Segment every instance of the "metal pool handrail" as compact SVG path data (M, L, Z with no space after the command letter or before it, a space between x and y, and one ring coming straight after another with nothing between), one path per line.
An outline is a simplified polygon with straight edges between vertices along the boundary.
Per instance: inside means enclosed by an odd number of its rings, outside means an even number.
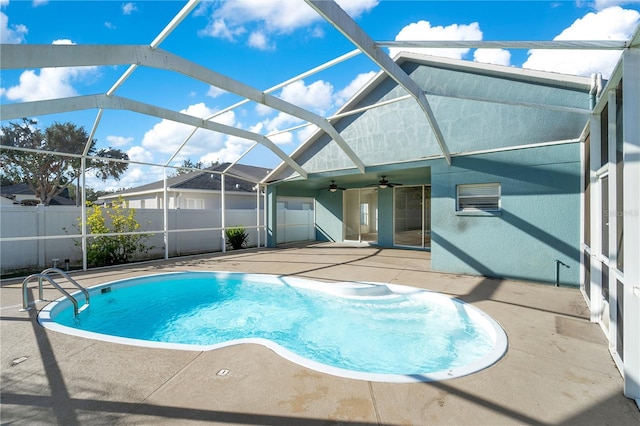
M24 279L22 286L23 296L23 307L20 311L26 311L30 310L28 299L27 287L30 281L35 278L38 278L39 297L38 301L43 301L43 279L45 279L55 288L65 295L72 303L74 307L74 315L77 315L84 310L89 307L90 301L89 294L87 290L74 280L65 272L57 268L49 268L38 274L33 274ZM52 273L56 273L62 276L79 289L81 290L85 297L85 304L80 308L78 308L78 300L74 297L57 283L48 275Z

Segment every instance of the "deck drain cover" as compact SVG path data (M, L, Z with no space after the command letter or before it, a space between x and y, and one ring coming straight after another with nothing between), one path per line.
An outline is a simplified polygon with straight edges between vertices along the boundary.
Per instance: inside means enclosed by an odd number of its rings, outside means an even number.
M221 369L215 374L218 376L226 376L231 371L227 369Z
M27 360L28 359L26 356L22 356L22 357L17 358L13 360L12 359L11 365L14 366L19 364Z

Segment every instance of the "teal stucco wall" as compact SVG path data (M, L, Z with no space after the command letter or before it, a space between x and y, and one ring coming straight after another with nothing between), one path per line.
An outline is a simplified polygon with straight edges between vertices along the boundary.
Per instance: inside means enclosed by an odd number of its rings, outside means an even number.
M316 239L319 241L342 241L342 236L343 196L342 191L332 193L325 190L315 192L316 201L315 205L316 223Z
M561 285L579 286L580 255L580 143L575 143L453 158L451 167L443 161L434 162L432 169L432 269L441 271L555 283L557 259L566 265L560 267L559 281ZM501 211L498 215L482 216L462 215L456 212L456 185L499 182L501 186Z

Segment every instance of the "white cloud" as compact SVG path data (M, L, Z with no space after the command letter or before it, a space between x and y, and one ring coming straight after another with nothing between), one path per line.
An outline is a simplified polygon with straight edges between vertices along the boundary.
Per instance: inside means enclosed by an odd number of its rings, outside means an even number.
M43 6L47 4L48 4L49 0L33 0L32 4L34 8L35 7Z
M597 10L601 10L605 9L609 7L622 5L627 4L636 4L640 1L638 0L595 0L593 3L594 8Z
M109 23L108 21L104 23L104 26L109 29L116 29L116 26L110 22Z
M213 97L211 98L216 98L225 94L228 93L228 92L215 86L209 86L209 88L206 94L206 96Z
M46 99L51 99L68 97L78 95L72 84L83 79L97 71L97 67L88 67L45 68L40 69L39 73L34 70L25 70L20 76L18 85L2 89L2 94L11 100L22 101L32 101ZM75 44L68 39L54 41L53 44Z
M278 111L277 110L263 104L257 104L255 108L255 112L260 116L266 116L270 115L276 111Z
M366 73L362 73L357 76L349 85L337 93L335 97L335 101L336 105L342 105L366 84L370 80L376 75L376 72L372 71Z
M284 87L279 94L280 98L292 104L312 111L320 115L325 115L330 108L334 105L334 95L333 86L329 83L322 80L318 80L307 86L303 80L298 80ZM280 131L304 122L301 119L283 112L278 112L276 116L272 118L268 118L256 124L251 130L256 133L269 134ZM277 135L273 137L274 143L283 144L291 143L294 137L288 131ZM256 105L256 111L259 115L264 116L270 115L277 110L261 104Z
M300 107L309 109L323 115L332 105L333 101L333 86L329 83L322 80L318 80L307 86L303 80L298 80L284 87L280 93L279 97L284 100Z
M267 38L267 37L263 31L255 31L250 34L247 42L248 46L262 50L267 50L272 49Z
M509 66L511 58L511 54L508 50L502 49L476 49L474 52L474 61L484 63L500 65Z
M19 44L25 42L25 35L29 32L26 26L21 24L13 25L9 26L9 20L8 16L4 13L0 11L0 40L2 40L2 43L11 44ZM2 3L2 6L6 6L9 2L7 1Z
M312 135L319 130L319 127L318 127L314 125L304 127L296 132L296 135L299 141L302 142L306 141Z
M233 162L239 158L253 142L240 139L233 137L228 137L221 148L215 151L212 151L200 157L199 161L206 165L217 162L223 163L226 162Z
M342 105L345 101L364 86L376 73L374 71L357 75L343 90L336 92L331 84L322 80L318 80L308 85L302 80L295 81L282 89L279 97L293 104L312 111L322 116L326 116L330 110ZM251 128L252 132L269 135L303 123L301 119L279 111L275 117L266 119L258 123ZM307 139L317 127L313 125L308 125L296 131L280 133L270 138L277 144L288 144ZM276 111L269 107L259 104L255 110L262 116L270 115Z
M207 27L201 31L201 34L233 40L238 36L250 31L245 27L252 23L259 23L265 41L264 45L269 45L268 38L271 34L288 34L297 29L304 28L308 29L314 36L318 36L319 32L312 24L322 20L314 10L304 2L297 0L277 0L266 2L262 0L235 0L233 1L220 2L220 7L214 9L211 13L210 21ZM378 4L378 0L343 0L338 2L346 12L355 18L372 9ZM262 48L260 44L253 44L252 47Z
M9 0L0 0L0 7L3 7L9 4Z
M526 68L569 74L588 76L594 73L601 73L605 79L609 77L620 56L620 51L572 50L530 50L528 59L522 66ZM553 40L624 40L629 39L640 21L640 13L634 10L627 10L617 6L613 6L595 13L588 13L582 18L578 19L569 27L557 36Z
M229 28L224 19L221 18L212 20L205 28L199 31L199 35L204 35L226 39L230 40L234 40L236 36L240 35L246 32L246 31L243 27Z
M409 24L402 29L395 38L396 41L419 41L440 40L444 41L463 40L482 40L483 35L478 23L474 22L468 25L462 24L454 24L447 26L431 26L430 22L422 20L417 22ZM464 48L439 48L435 49L423 48L390 48L390 56L394 57L401 51L413 52L417 53L457 59L461 59L468 53L470 49Z
M277 132L299 124L303 122L302 120L288 114L281 112L279 112L274 118L270 119L266 119L261 122L256 124L254 127L256 133L260 133L263 131L267 134L269 134ZM287 142L290 140L289 139L279 136L277 140Z
M135 11L137 11L138 10L136 5L134 4L136 3L129 2L122 5L122 11L124 15L129 15Z
M129 144L133 141L133 137L126 137L110 135L106 137L106 141L112 146L117 147L121 147L125 146Z
M142 146L149 151L172 155L179 147L191 132L194 127L183 124L167 120L163 120L145 133L142 142ZM220 133L199 129L180 152L180 155L186 158L192 158L197 156L204 155L209 152L219 150L224 144L226 135ZM216 112L209 108L203 103L199 103L191 106L179 112L201 118L205 118L214 114ZM231 126L235 125L235 114L231 111L223 114L215 119L214 121Z
M127 154L132 162L133 161L144 162L149 163L153 161L153 154L145 149L141 146L134 146L127 150Z

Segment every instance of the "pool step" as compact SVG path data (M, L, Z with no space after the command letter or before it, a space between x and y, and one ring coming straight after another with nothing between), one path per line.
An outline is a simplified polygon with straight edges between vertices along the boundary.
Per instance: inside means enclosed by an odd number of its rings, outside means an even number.
M331 289L334 294L345 296L369 297L384 296L395 294L385 285L367 283L347 282L339 282L332 284Z

